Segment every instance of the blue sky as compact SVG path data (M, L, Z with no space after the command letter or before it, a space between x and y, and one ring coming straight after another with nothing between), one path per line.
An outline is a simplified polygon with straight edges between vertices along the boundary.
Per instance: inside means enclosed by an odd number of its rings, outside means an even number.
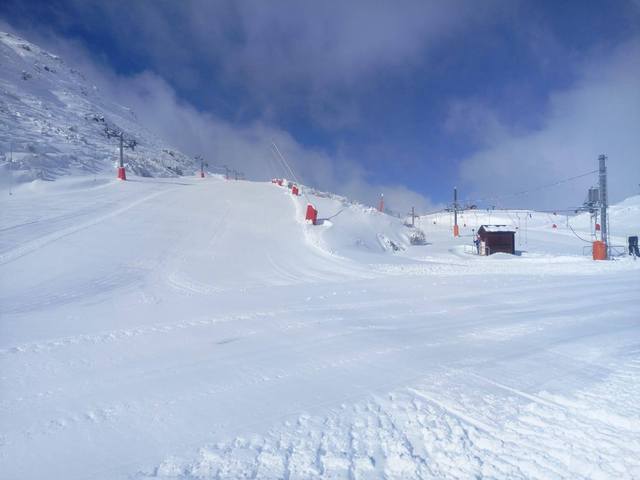
M229 157L256 178L272 176L264 155L244 144L261 136L279 138L306 182L372 203L382 189L389 204L399 210L417 202L422 208L449 201L451 188L458 184L465 199L496 197L595 168L598 153L609 153L613 168L626 174L614 178L614 199L638 192L638 96L632 84L640 84L637 56L640 31L640 3L636 1L421 1L377 2L245 1L241 2L175 1L3 1L0 14L8 25L31 41L44 41L63 50L68 61L76 60L102 79L104 90L133 104L153 128L187 152ZM588 178L577 189L548 192L520 200L524 206L564 206L579 203ZM157 121L159 111L170 112L173 107L192 120L192 130L173 128L168 121ZM583 118L602 118L602 129ZM245 158L254 154L260 161Z

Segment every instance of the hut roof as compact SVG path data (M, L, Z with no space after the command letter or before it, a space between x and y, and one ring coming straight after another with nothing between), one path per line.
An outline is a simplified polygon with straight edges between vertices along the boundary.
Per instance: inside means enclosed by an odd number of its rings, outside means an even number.
M478 230L482 229L487 232L490 233L496 233L500 232L507 233L515 233L515 230L511 227L504 225L481 225Z

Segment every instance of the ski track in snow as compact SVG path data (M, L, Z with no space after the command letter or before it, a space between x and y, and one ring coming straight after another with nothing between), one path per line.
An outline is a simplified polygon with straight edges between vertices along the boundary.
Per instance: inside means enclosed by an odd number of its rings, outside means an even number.
M357 312L368 306L386 306L398 302L393 300L384 300L373 303L364 302L348 303L337 305L322 305L309 307L287 308L261 312L245 312L235 315L195 319L166 324L144 325L132 328L112 330L90 334L84 334L58 338L42 341L20 344L7 348L0 349L0 356L29 353L43 353L64 347L83 344L98 344L139 337L151 334L166 334L185 329L206 327L226 322L235 322L274 317L291 316L297 316L304 314L340 311L341 312ZM305 322L300 325L307 328L309 322Z
M165 278L168 285L172 288L187 295L194 294L201 294L208 295L223 292L223 288L201 282L187 276L183 270L184 265L187 261L186 255L182 255L178 254L173 257L170 264L167 268L169 273L165 273ZM229 202L226 202L226 207L219 219L212 230L214 232L206 245L207 250L216 253L217 239L227 231L229 215L231 211L231 206ZM217 219L212 218L212 222Z
M606 382L591 390L579 391L571 398L541 393L542 397L528 394L473 374L457 371L440 377L438 388L428 381L362 402L342 406L324 417L300 415L293 421L285 421L267 434L241 436L201 447L191 458L170 457L149 472L139 474L136 478L182 479L262 478L267 479L325 478L348 479L390 478L468 478L473 477L506 478L633 478L640 474L640 417L635 399L640 392L640 362L633 360L622 366ZM630 411L623 421L613 421L605 412L611 402L621 402L616 406ZM498 386L506 395L484 392L486 385ZM450 385L472 385L461 393ZM601 412L593 406L604 406Z
M108 213L88 221L62 229L60 230L26 242L18 247L4 252L0 254L0 266L11 262L40 249L51 243L59 240L112 218L116 217L125 212L168 192L168 190L161 190L134 201L125 206L113 210Z
M384 319L389 319L390 313L377 314L373 313L377 308L403 304L403 300L385 299L374 302L347 302L283 308L266 312L258 311L218 317L207 317L163 324L141 325L131 328L114 330L56 338L41 342L33 342L15 345L8 348L0 348L0 356L29 353L44 353L52 350L75 345L105 343L134 338L152 334L166 334L185 329L209 327L226 322L237 322L265 318L297 317L326 312L352 316L355 311L357 316L363 316L372 320L378 316ZM473 320L464 324L456 323L456 327L465 326L465 333L460 337L486 341L500 341L542 330L547 326L557 325L561 319L563 323L580 321L575 319L575 307L566 308L554 300L570 300L566 293L560 293L555 296L545 297L552 306L531 308L528 303L524 309L509 306L496 311L495 314L511 318L533 313L538 313L549 320L542 322L531 322L517 323L506 326L492 327L485 319L481 322ZM602 298L588 298L583 301L581 308L585 315L607 317L612 311L594 312L601 303ZM615 295L610 294L606 297L612 303L628 299L630 294L636 291L636 287L632 285L625 288L620 288ZM44 300L33 306L35 308L46 306L46 296ZM422 309L414 315L431 315ZM477 323L481 324L481 328L475 329L469 327ZM307 320L299 324L303 327L310 326ZM459 308L468 309L473 308L473 303ZM422 328L434 329L433 325L425 324ZM517 287L513 292L523 291L523 287ZM3 309L7 313L14 313L9 309ZM407 312L403 312L402 317L407 317ZM327 298L320 295L319 300ZM448 310L441 310L442 315ZM582 322L586 317L580 317Z

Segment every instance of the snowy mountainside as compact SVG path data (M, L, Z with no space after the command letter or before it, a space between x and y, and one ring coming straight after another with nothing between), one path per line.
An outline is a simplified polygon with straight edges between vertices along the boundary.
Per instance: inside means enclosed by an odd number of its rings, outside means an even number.
M37 178L49 180L68 174L82 174L102 172L112 169L118 158L118 135L122 130L128 148L125 149L125 164L133 173L142 176L175 176L194 171L193 160L165 144L141 126L132 110L103 98L99 90L86 79L82 73L66 64L62 58L12 34L0 32L0 168L3 183L29 181Z

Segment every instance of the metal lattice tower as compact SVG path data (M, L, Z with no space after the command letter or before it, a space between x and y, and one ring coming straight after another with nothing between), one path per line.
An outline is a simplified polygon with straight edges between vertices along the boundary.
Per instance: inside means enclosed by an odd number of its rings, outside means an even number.
M606 243L607 257L609 257L608 253L609 251L609 239L608 218L607 214L608 204L607 179L606 161L607 156L603 154L598 156L599 162L599 183L600 217L602 241Z
M120 143L119 154L120 152L119 161L119 168L124 168L123 153L123 147L124 149L123 142L123 132L120 132Z

